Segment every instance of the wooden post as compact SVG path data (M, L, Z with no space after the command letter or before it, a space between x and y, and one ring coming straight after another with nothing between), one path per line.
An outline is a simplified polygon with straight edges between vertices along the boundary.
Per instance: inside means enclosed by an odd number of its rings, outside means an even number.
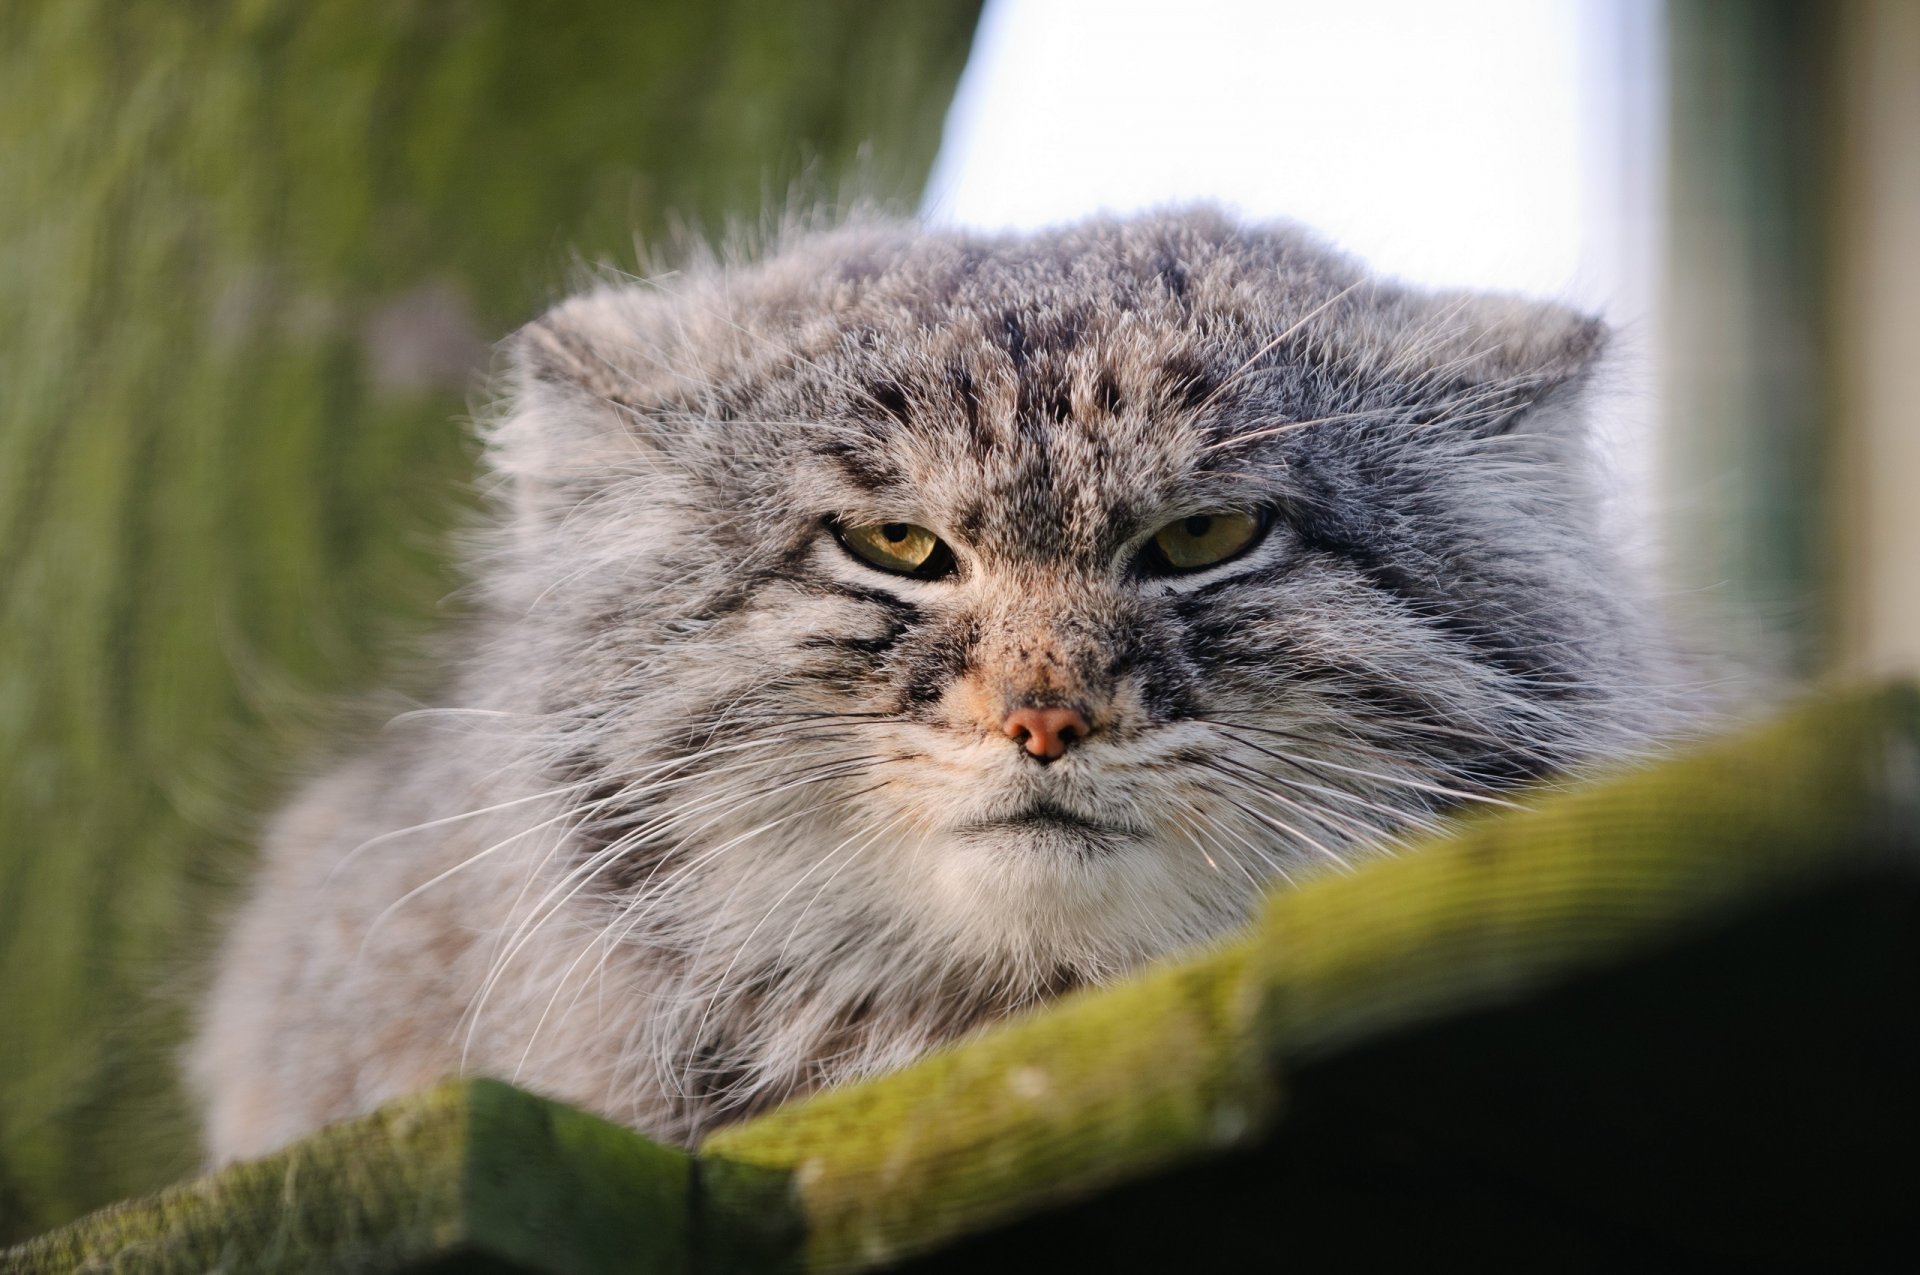
M1920 85L1920 10L1902 0L1673 0L1669 7L1671 91L1670 233L1666 282L1668 502L1682 588L1699 592L1719 621L1718 644L1788 676L1883 675L1920 669L1920 408Z
M1920 7L1903 0L1855 0L1843 7L1839 28L1838 109L1842 128L1834 215L1835 287L1832 304L1837 456L1829 490L1837 554L1834 570L1839 596L1834 619L1834 665L1845 676L1920 673Z
M1827 216L1832 132L1830 6L1798 0L1672 0L1669 6L1669 235L1666 256L1663 445L1676 582L1716 624L1710 642L1779 674L1811 674L1828 659L1827 617L1833 607L1823 490L1832 455L1828 421L1830 335L1825 326L1829 249Z

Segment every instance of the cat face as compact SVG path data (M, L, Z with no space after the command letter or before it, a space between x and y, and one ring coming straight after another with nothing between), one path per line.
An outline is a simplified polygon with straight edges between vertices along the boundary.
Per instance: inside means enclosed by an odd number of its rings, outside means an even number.
M515 400L492 440L515 503L495 593L538 708L551 770L578 788L577 871L654 941L687 945L861 934L1002 963L1041 979L1091 979L1231 926L1273 880L1343 863L1361 847L1547 770L1631 745L1650 722L1635 618L1596 526L1576 416L1599 327L1567 311L1495 298L1429 295L1375 281L1291 229L1249 230L1200 211L1003 240L871 225L802 240L758 265L606 288L566 304L520 337Z

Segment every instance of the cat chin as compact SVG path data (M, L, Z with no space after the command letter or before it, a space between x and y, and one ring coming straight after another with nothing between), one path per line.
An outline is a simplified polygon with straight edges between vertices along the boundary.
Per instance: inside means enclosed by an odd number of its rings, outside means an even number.
M927 889L914 891L914 907L927 920L962 939L962 945L1034 951L1056 947L1101 963L1126 964L1214 938L1246 919L1255 894L1244 878L1231 878L1209 870L1188 850L1185 855L1143 833L1050 820L1018 820L954 830L926 847L933 872Z

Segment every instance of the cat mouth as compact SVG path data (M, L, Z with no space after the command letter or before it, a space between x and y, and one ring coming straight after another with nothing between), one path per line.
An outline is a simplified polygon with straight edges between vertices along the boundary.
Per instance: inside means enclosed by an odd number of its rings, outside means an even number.
M962 829L966 833L1003 836L1012 835L1032 839L1038 844L1057 844L1072 848L1106 848L1116 841L1137 835L1134 830L1125 826L1095 821L1065 808L1046 802L1039 802L1007 817L977 822Z

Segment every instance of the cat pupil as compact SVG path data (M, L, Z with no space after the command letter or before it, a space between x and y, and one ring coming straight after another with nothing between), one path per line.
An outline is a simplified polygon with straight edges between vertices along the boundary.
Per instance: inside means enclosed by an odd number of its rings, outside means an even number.
M910 529L908 524L898 523L891 523L882 525L881 530L883 535L890 543L899 544L907 539Z
M1209 530L1213 521L1212 516L1193 516L1184 520L1183 529L1188 536L1196 539L1204 536Z

